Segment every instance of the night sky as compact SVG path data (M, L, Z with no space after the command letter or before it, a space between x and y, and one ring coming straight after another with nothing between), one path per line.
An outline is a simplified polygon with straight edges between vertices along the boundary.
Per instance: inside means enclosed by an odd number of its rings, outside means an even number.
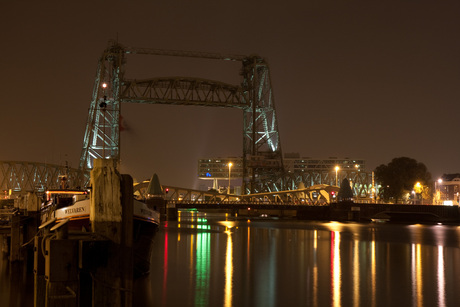
M213 52L225 54L260 55L269 62L283 153L299 152L301 156L317 158L346 157L366 160L368 172L396 157L407 156L425 164L435 179L443 174L460 172L459 116L460 112L460 1L410 1L398 0L376 1L209 1L113 1L3 1L0 5L1 44L0 55L1 146L0 159L64 164L67 160L72 167L78 167L98 59L111 38L132 47ZM198 188L197 159L204 157L242 156L242 110L183 106L122 104L122 113L128 130L123 132L121 142L122 172L131 174L136 180L144 180L157 173L162 184ZM129 56L125 71L128 78L179 76L197 77L239 84L241 63L187 58L144 56Z

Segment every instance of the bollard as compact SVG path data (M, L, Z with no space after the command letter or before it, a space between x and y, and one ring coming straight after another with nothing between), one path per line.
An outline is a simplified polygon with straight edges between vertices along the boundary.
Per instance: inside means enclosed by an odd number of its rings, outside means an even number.
M92 231L110 241L107 262L107 266L97 268L93 275L93 306L132 306L132 280L129 276L132 272L132 221L133 207L132 179L120 175L116 168L116 162L112 159L96 159L91 174L92 195L91 200L90 219Z

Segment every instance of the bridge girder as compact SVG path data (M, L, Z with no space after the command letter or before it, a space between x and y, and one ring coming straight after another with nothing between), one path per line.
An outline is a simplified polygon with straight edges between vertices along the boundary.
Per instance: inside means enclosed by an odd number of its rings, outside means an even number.
M137 80L125 80L122 85L121 94L121 102L134 103L149 103L162 104L185 105L225 107L245 108L248 100L244 98L240 87L210 80L195 78L176 77L174 78L155 78L141 81Z
M375 195L379 188L372 185L372 174L364 171L358 171L360 172L346 170L338 172L337 179L334 171L307 171L299 173L290 173L286 174L281 178L285 182L284 186L288 189L296 190L301 185L308 187L326 184L324 185L336 186L336 181L340 184L346 177L350 183L353 191L353 195L358 198L369 198Z
M0 161L0 187L2 191L7 191L11 190L14 192L37 191L41 192L48 188L59 188L61 183L59 177L61 175L67 174L67 184L71 187L75 187L79 186L84 187L88 185L89 174L82 173L80 169L71 168L61 165L22 161Z

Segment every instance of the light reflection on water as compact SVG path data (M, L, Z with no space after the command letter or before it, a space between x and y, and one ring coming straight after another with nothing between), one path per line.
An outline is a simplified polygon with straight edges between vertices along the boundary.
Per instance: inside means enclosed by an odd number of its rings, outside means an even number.
M230 231L226 231L227 235L228 235L227 242L226 256L225 271L225 293L224 306L227 307L231 307L232 305L232 300L233 278L233 249L232 234Z
M341 307L341 274L340 251L340 232L334 230L331 234L331 274L333 294L333 307Z
M153 306L283 306L289 303L294 306L451 306L456 304L460 298L456 286L460 280L460 268L454 264L459 259L459 229L452 226L341 223L333 222L328 223L263 219L257 220L236 220L224 215L208 215L196 212L182 212L178 223L170 223L157 234L150 278L152 296L159 298Z
M438 257L437 274L438 302L438 306L441 307L445 307L445 282L444 271L445 267L444 262L443 248L440 244L438 247L438 252L437 259Z
M151 274L145 279L136 281L135 306L287 306L368 306L426 306L458 306L460 295L458 288L460 277L460 227L443 225L368 224L262 219L237 219L225 214L206 214L195 211L183 211L179 216L178 222L165 222L156 237L152 259ZM25 298L23 282L18 273L13 276L4 261L0 266L0 304L9 302L15 304Z

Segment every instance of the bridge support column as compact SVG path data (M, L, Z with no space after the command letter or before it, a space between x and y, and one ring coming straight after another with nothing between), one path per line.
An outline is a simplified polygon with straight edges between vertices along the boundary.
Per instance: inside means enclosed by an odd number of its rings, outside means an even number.
M360 219L360 213L361 208L358 206L352 206L350 209L349 213L348 211L348 220L353 221L359 221Z
M171 221L177 221L178 215L177 211L177 207L173 204L167 203L166 208L166 220Z

